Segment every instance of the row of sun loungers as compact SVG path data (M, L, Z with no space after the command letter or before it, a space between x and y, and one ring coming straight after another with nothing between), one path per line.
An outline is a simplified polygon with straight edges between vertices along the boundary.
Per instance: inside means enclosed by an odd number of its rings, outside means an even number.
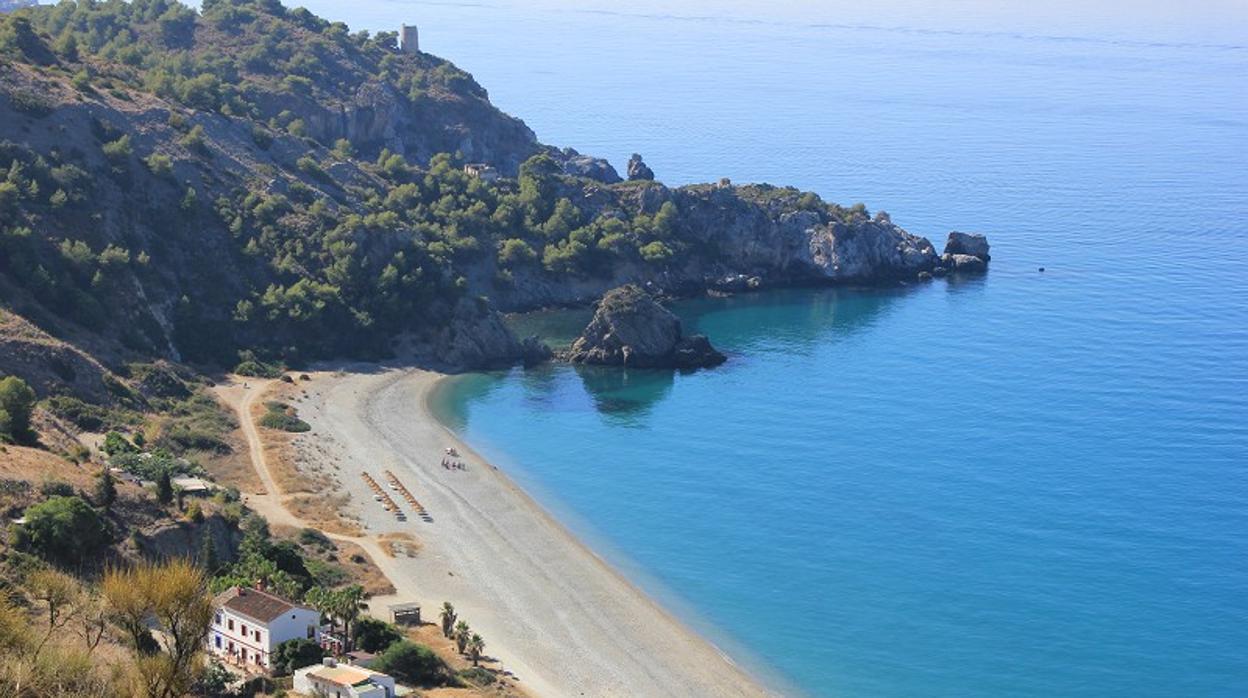
M399 479L390 470L386 470L385 475L389 479L392 489L396 489L404 497L415 512L419 516L426 522L432 522L432 518L426 510Z

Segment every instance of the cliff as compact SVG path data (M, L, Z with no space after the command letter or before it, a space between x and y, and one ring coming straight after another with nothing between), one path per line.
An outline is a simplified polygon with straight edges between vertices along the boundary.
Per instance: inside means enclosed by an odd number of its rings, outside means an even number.
M811 193L766 185L665 187L637 156L625 180L604 160L539 143L523 122L498 111L470 75L434 55L399 52L393 33L367 34L267 0L220 0L205 4L202 14L175 3L140 0L129 3L68 3L19 10L0 18L0 286L4 308L25 320L20 352L0 357L0 371L37 377L45 387L64 365L91 384L130 361L163 358L230 367L245 348L266 359L297 362L324 357L380 358L402 350L414 360L445 367L484 367L540 355L540 346L518 342L496 313L594 301L609 289L631 283L671 295L808 283L895 283L942 271L977 269L957 245L943 260L929 243L859 205L843 208ZM463 170L467 161L492 164L503 178L489 182ZM59 346L42 358L37 346Z

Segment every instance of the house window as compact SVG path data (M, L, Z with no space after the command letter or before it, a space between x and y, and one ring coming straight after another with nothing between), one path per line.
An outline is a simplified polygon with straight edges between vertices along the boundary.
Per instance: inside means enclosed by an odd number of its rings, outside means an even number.
M230 631L234 631L234 621L235 620L231 619L227 621L227 626Z
M261 634L259 630L258 630L254 632L255 638L255 639L258 643L261 639Z
M217 634L214 638L216 648L220 649L222 645L221 636Z
M248 630L246 625L244 624L240 624L241 633L245 638L248 633Z
M214 624L220 626L222 623L222 615L219 611L215 615Z
M315 626L308 624L306 634L307 639L314 639L316 630Z

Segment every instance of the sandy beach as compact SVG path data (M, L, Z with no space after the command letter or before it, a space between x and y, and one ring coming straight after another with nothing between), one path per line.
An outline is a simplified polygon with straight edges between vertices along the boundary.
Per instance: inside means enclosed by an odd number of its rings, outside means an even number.
M452 601L460 615L487 639L487 652L536 696L772 696L704 638L689 630L585 547L510 480L461 443L431 415L426 402L441 374L414 370L375 369L370 372L318 373L300 386L306 393L296 402L301 417L312 425L317 448L303 450L300 459L321 459L317 467L332 468L370 538L398 531L417 536L420 548L414 556L397 556L380 562L398 591L393 597L373 599L373 613L383 615L386 604L402 601L421 602L426 620L434 620L443 601ZM385 470L392 470L426 509L432 521L423 521L397 493L391 492L409 518L403 523L382 509L360 474L366 471L385 486ZM457 448L466 470L448 470L441 465L447 448Z

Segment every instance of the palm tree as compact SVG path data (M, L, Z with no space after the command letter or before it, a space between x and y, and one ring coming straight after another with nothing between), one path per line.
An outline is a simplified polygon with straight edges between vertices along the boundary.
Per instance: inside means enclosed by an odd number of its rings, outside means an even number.
M478 666L478 663L485 646L484 640L479 634L473 633L467 645L468 652L474 666Z
M443 604L440 614L441 625L444 636L450 639L457 616L453 605L448 601Z
M460 620L455 627L454 639L459 653L462 654L465 652L465 648L470 638L470 629L466 621Z

